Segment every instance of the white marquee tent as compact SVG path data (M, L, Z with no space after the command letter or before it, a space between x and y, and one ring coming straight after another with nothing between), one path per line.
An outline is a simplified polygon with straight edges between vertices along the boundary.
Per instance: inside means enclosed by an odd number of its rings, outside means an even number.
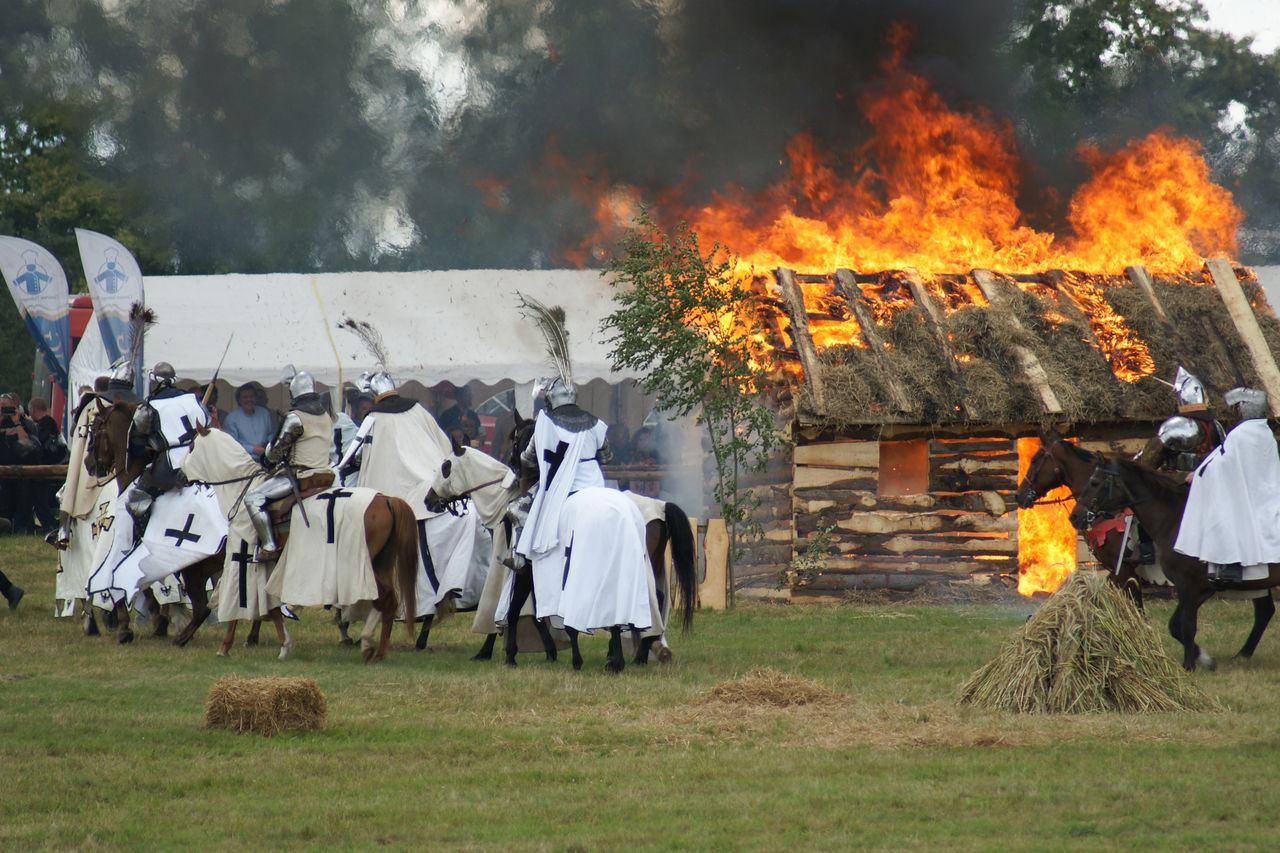
M146 300L159 319L146 340L145 362L169 361L183 377L205 382L212 376L229 338L235 334L219 377L234 386L254 379L267 387L279 382L284 364L308 371L328 387L339 387L375 365L359 339L338 324L347 317L372 323L382 333L389 359L388 369L401 383L415 380L427 387L446 380L459 384L474 380L491 386L507 379L521 385L549 372L543 341L535 326L520 314L517 292L565 309L577 382L601 379L614 383L631 376L612 371L601 321L613 308L610 286L597 270L457 270L403 273L281 274L147 277L145 284ZM81 346L76 355L89 379L103 368L90 346Z

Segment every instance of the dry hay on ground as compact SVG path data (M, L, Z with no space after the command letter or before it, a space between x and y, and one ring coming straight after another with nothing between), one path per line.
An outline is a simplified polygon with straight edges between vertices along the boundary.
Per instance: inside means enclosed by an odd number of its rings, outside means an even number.
M1152 626L1125 595L1110 584L1104 572L1080 571L1073 573L993 660L973 674L961 689L960 703L1023 713L1079 713L1117 711L1125 713L1218 710L1217 704L1197 688L1179 665L1166 654Z
M326 699L312 679L296 677L276 677L254 678L224 677L215 682L206 700L205 723L206 728L227 728L239 733L253 732L269 737L283 731L320 729L326 720Z
M719 683L710 689L701 699L702 703L714 702L756 706L789 707L840 702L846 697L816 682L789 674L767 667L755 667L739 678Z

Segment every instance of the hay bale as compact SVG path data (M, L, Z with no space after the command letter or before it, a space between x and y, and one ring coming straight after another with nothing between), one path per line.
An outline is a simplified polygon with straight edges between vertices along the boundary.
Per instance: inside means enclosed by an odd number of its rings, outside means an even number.
M240 733L253 732L270 737L282 731L320 729L325 722L326 701L318 686L312 679L297 677L275 677L253 678L225 677L217 680L208 694L205 709L205 727L210 728L226 728Z
M756 706L788 707L841 702L847 698L814 681L787 674L769 667L755 667L740 678L717 684L700 699L703 704L712 702Z
M1132 602L1108 581L1105 571L1075 571L993 660L973 674L961 688L960 703L1023 713L1081 713L1115 711L1125 713L1218 710L1217 703L1197 688L1179 665L1165 653L1158 635Z

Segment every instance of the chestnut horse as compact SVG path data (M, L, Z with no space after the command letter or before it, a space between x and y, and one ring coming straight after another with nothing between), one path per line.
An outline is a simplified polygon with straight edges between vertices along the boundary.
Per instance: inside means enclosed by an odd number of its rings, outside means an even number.
M136 406L132 403L117 401L101 411L93 420L89 432L84 463L88 474L98 478L115 478L121 496L144 470L147 459L127 459L128 436ZM173 639L174 645L185 646L209 615L207 582L221 573L224 553L220 551L181 570L181 579L192 606L192 619ZM134 638L127 604L122 601L116 605L115 614L118 624L117 643L130 643ZM157 611L157 636L162 635L162 618Z
M1079 531L1097 519L1128 507L1154 540L1158 560L1166 576L1175 586L1178 602L1169 622L1169 633L1184 646L1184 668L1194 670L1198 663L1212 669L1217 663L1195 643L1198 610L1205 601L1221 590L1253 591L1270 589L1280 584L1280 564L1271 564L1268 577L1254 581L1213 583L1209 580L1206 563L1175 551L1174 546L1189 492L1189 485L1180 478L1173 478L1125 459L1104 459L1099 463L1079 497L1070 519ZM1270 592L1265 597L1255 599L1255 622L1253 630L1237 656L1245 658L1251 657L1275 609Z
M372 565L378 594L371 607L362 637L363 658L369 664L385 659L399 604L395 587L398 581L407 612L414 612L418 561L417 525L412 508L403 499L379 494L366 509L363 519L365 541ZM222 431L206 428L197 431L188 461L201 463L201 470L215 478L215 483L246 482L245 475L255 464L241 446ZM231 622L222 648L228 647L233 639L236 623ZM372 640L373 632L381 622L381 635L375 648ZM241 510L238 499L235 505L223 509L231 514ZM406 627L411 638L414 630L412 620L406 620ZM279 536L281 548L287 546L287 533ZM279 609L272 611L273 621L279 619ZM324 535L317 528L313 535Z

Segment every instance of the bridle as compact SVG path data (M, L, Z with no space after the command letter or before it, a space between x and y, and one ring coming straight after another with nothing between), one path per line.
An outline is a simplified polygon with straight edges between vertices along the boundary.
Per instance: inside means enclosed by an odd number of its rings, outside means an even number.
M1099 510L1098 504L1105 502L1110 505L1116 496L1117 488L1121 492L1120 497L1122 501L1118 507L1131 507L1140 501L1136 500L1116 469L1109 464L1103 463L1096 468L1087 490L1094 488L1094 478L1101 476L1105 481L1105 490L1100 486L1096 488L1087 503L1083 501L1077 502L1087 528L1099 520L1113 516L1119 509Z
M1033 480L1046 458L1053 464L1055 472L1064 487L1067 482L1067 477L1059 462L1050 451L1052 447L1060 443L1062 439L1058 438L1047 446L1042 446L1036 454L1038 458L1033 458L1033 463L1024 477L1024 482ZM1074 501L1075 497L1070 495L1056 499L1041 501L1039 493L1034 486L1028 484L1025 488L1031 496L1032 501L1031 506L1050 506Z

